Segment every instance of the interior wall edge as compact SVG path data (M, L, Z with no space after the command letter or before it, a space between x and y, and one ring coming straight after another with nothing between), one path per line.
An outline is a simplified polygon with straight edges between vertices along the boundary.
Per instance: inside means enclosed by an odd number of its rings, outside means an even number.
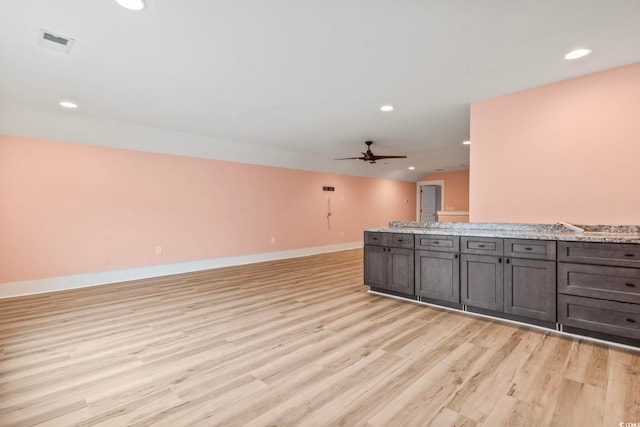
M98 272L56 277L13 282L0 283L0 299L32 295L97 286L184 273L269 261L307 256L326 253L360 248L364 245L362 241L345 243L288 250L229 257L225 257L194 261L134 268Z

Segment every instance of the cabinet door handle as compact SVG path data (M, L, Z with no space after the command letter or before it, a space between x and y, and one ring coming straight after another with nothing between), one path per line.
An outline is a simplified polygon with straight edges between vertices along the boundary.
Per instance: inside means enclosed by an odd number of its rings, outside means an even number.
M510 263L510 259L506 259L506 263L509 264Z
M636 323L636 320L632 318L626 318L626 321L630 323Z
M458 255L456 253L454 256L454 259L458 259Z
M498 261L500 263L502 263L502 258L499 258Z
M635 284L631 283L625 283L625 286L633 288L635 287Z
M636 255L632 253L628 253L630 254L626 254L623 256L628 257L633 257Z

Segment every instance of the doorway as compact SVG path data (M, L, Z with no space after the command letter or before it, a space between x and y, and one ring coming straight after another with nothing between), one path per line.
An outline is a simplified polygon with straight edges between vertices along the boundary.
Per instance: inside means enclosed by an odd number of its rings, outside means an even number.
M426 222L437 222L438 220L437 212L443 210L444 202L444 180L435 180L433 181L421 181L417 182L417 201L416 206L417 210L416 215L417 221Z

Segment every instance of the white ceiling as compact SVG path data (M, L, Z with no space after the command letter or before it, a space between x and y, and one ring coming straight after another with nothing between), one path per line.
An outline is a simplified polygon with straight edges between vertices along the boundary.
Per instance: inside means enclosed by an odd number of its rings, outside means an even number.
M469 103L601 70L640 61L640 0L326 0L313 2L296 0L148 0L145 12L129 12L110 0L0 0L0 102L89 119L145 126L224 142L219 150L233 150L233 143L243 148L249 162L418 181L427 172L468 168L469 148L460 144L469 137ZM409 157L372 165L359 161L335 161L331 159L359 155L366 140L373 139L375 154L405 154ZM70 55L36 45L39 28L76 39ZM593 49L591 56L571 62L563 60L564 53L583 45ZM81 107L73 113L59 111L58 102L63 99L75 100ZM277 161L255 160L264 151L283 153ZM394 104L396 110L387 114L378 110L382 104Z

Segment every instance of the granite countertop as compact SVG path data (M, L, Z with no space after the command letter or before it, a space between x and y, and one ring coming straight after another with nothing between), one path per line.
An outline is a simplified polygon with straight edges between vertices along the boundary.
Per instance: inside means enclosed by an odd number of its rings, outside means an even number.
M567 241L626 243L640 244L640 226L579 225L573 225L564 223L552 224L503 224L481 223L450 223L428 222L407 222L393 221L389 223L389 228L370 228L365 231L421 234L508 238Z

